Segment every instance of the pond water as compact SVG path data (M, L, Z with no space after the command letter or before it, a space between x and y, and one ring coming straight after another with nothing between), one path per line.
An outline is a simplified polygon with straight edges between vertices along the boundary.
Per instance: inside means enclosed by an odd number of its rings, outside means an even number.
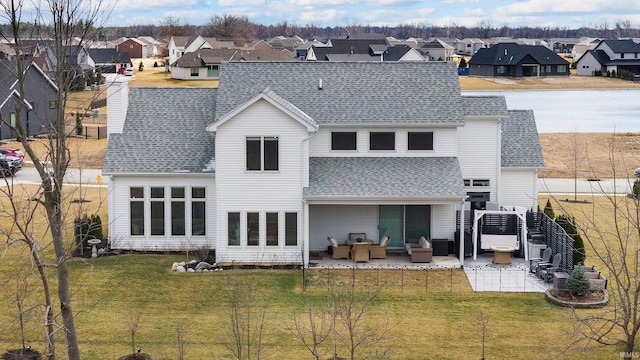
M546 90L524 91L463 91L462 95L505 95L507 106L510 110L529 109L534 110L538 132L542 133L559 132L600 132L604 133L617 132L640 132L640 89L629 90L621 89L599 89L595 90Z

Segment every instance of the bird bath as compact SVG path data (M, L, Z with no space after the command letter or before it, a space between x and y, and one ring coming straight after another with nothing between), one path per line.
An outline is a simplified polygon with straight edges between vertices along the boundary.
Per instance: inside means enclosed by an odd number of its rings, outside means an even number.
M98 257L97 256L97 250L96 245L101 243L103 241L99 239L90 239L86 242L91 245L92 245L92 253L91 257L94 258Z

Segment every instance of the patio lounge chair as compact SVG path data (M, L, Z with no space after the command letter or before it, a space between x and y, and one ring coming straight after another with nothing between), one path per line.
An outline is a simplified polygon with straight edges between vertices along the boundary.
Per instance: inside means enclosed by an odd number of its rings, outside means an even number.
M327 238L332 248L332 259L348 259L349 257L349 246L343 245L339 245L337 241L333 238L329 237Z
M544 251L541 259L530 259L529 271L532 273L537 273L537 268L542 264L550 264L552 253L551 247L547 247Z
M351 247L351 257L354 262L369 262L370 256L369 252L370 248L370 244L367 242L362 242L360 243L354 243Z
M541 266L538 271L537 275L546 282L551 282L553 279L553 273L560 271L560 266L562 259L562 254L558 253L559 254L554 255L551 266Z
M407 250L411 258L411 262L416 263L427 263L432 261L433 251L430 241L423 236L419 239L417 243L413 243L411 240L407 245Z
M380 243L379 244L375 244L371 245L370 250L370 258L373 259L386 259L386 248L390 240L390 237L386 236L380 241Z

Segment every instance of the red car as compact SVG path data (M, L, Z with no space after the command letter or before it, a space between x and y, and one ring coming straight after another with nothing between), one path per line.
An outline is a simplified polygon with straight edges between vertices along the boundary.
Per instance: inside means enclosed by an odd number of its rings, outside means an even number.
M6 155L7 156L11 156L20 158L22 166L23 164L24 166L25 158L24 160L25 155L24 154L20 149L8 147L1 147L0 150L0 154Z

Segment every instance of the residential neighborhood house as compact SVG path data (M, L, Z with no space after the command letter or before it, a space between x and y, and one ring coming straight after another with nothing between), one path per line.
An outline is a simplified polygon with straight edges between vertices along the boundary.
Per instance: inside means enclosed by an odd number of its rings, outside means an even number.
M172 65L171 78L183 80L218 80L220 72L220 64L225 61L296 61L288 51L275 49L267 50L251 50L229 49L202 49L191 53L186 53Z
M640 74L640 44L636 43L632 40L603 40L593 50L589 50L577 60L576 67L576 71L577 75L586 75L590 76L597 75L605 75L613 73L618 73L623 70L629 71L634 74Z
M518 78L523 77L558 76L569 76L569 62L544 46L521 45L513 43L499 43L491 47L478 50L474 56L469 60L469 75L497 77L501 76Z
M42 70L32 61L24 71L24 97L27 103L20 107L20 115L16 114L16 105L20 98L20 87L18 81L15 62L3 59L0 63L0 114L3 120L0 124L0 140L15 139L16 135L15 131L16 121L20 118L28 136L34 136L49 133L51 129L50 124L54 122L56 118L58 105L58 90L56 86Z
M376 241L390 235L389 249L403 249L406 241L422 236L456 241L454 233L465 221L465 210L500 204L507 208L537 208L537 171L544 166L532 111L509 111L503 96L462 96L454 62L259 62L237 61L220 63L219 88L131 88L127 97L126 81L109 86L109 109L124 108L109 114L109 141L102 174L109 177L109 237L112 248L161 251L203 247L214 249L219 264L308 264L310 251L326 251L329 235L341 241L351 232L365 233L367 238Z

